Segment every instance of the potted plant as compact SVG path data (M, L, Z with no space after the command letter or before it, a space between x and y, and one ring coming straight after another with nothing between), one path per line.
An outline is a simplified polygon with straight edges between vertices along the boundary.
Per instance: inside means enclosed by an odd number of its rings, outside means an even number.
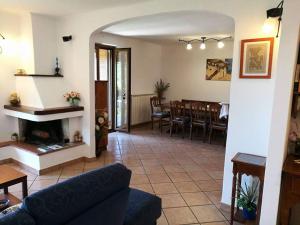
M243 187L241 186L239 187L240 195L237 200L237 205L238 207L243 209L243 216L245 220L255 220L256 216L257 203L257 199L258 193L257 194L258 188L258 182L252 182L251 186L248 186L245 182L245 186Z
M170 83L165 83L161 78L159 82L158 80L155 84L155 93L156 93L158 98L162 99L163 97L164 92L170 87Z
M64 97L65 98L67 102L69 102L71 106L75 106L74 107L79 105L80 99L80 93L72 91L70 92L65 94Z
M96 123L95 127L96 141L96 155L97 157L100 156L102 151L105 150L108 143L108 112L107 114L106 110L97 110L96 115Z

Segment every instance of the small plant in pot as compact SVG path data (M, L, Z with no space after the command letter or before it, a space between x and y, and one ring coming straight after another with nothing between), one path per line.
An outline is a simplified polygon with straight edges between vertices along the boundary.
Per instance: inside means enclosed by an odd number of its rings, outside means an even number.
M254 220L256 219L256 215L258 190L258 183L257 181L253 181L251 185L252 186L250 186L245 183L245 186L243 187L241 186L239 187L240 195L237 200L237 205L238 207L243 209L243 216L245 220Z
M164 92L170 87L170 83L165 83L161 78L159 82L158 80L155 84L155 93L156 93L158 98L162 99L163 97Z

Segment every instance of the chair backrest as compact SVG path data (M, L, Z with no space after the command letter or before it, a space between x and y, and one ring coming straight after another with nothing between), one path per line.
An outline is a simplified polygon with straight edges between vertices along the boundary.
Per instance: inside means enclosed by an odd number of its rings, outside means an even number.
M152 96L154 97L150 97L150 99L151 113L155 112L154 111L154 107L161 107L161 99L156 96Z
M173 119L177 117L182 117L186 115L186 103L185 103L178 101L170 101L170 109L171 119Z
M195 103L191 103L190 108L190 116L192 121L195 120L207 121L207 103L205 102L193 102Z
M221 105L217 103L211 103L213 104L209 104L210 119L210 123L224 123L224 120L220 119L220 117Z

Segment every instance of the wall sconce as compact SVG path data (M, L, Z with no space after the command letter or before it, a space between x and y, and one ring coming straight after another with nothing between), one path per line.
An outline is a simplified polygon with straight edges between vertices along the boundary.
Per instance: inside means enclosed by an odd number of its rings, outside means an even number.
M1 53L2 55L3 49L1 45L1 41L2 43L4 39L5 41L5 37L0 33L0 55Z
M267 16L267 18L265 22L263 27L263 31L266 33L270 33L275 28L275 24L278 23L277 30L276 38L280 37L279 36L280 27L282 19L283 9L284 0L282 0L278 5L276 8L272 8L267 10L266 12Z
M200 39L196 39L188 40L179 39L179 42L182 42L186 44L186 48L187 50L191 50L192 48L192 43L195 42L200 42L200 46L198 47L202 50L205 50L206 48L206 44L205 42L212 40L217 42L217 46L220 50L221 49L225 46L225 42L224 44L223 40L233 38L230 36L228 37L227 37L219 39L215 38L211 38L201 37Z

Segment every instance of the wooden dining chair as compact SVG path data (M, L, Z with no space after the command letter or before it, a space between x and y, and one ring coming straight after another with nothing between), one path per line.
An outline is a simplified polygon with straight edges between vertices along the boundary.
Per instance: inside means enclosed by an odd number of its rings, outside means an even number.
M169 125L170 113L165 111L163 111L163 109L160 98L154 96L150 98L151 114L152 130L154 127L155 118L156 119L158 119L159 123L160 132L162 133L163 127L164 126Z
M189 124L189 117L186 106L186 103L185 103L178 101L171 101L170 104L170 113L171 117L170 124L170 136L172 136L174 127L176 129L176 133L178 133L178 128L180 128L182 133L182 138L184 138L187 125Z
M200 102L197 102L191 103L190 108L190 120L191 118L190 125L190 138L192 141L194 127L195 128L202 128L203 130L203 142L205 142L207 129L208 125L208 118L207 103L198 101Z
M212 135L214 130L218 130L223 132L224 136L224 146L226 145L227 129L227 120L223 119L220 119L220 115L221 105L217 103L213 103L209 105L209 143L211 144Z

